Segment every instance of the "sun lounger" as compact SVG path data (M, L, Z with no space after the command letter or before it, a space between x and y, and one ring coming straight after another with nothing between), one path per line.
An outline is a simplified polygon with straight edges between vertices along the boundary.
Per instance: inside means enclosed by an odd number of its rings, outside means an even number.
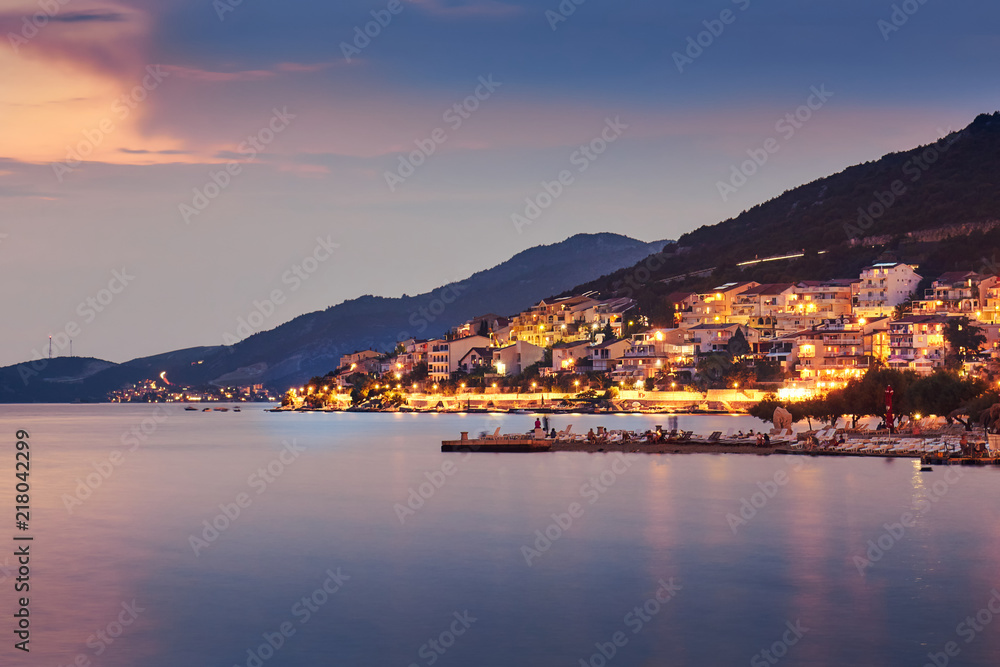
M715 431L708 437L708 441L712 442L715 441L719 440L721 438L722 432L720 431Z

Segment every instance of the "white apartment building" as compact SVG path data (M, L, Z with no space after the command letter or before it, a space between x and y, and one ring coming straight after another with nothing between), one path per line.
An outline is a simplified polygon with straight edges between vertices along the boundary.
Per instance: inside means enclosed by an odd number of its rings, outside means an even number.
M902 263L880 263L862 269L859 280L853 283L854 303L854 316L865 317L891 316L896 306L904 302L908 296L916 291L923 277L916 273L913 266Z

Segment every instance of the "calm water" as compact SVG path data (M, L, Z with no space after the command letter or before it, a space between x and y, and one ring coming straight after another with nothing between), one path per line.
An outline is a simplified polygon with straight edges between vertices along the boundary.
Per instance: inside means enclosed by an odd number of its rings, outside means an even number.
M438 443L462 430L527 430L534 417L470 415L272 414L245 407L242 413L183 412L176 406L7 406L0 408L2 448L0 507L9 520L0 538L13 546L13 432L22 427L31 431L31 656L13 650L14 575L0 569L1 665L138 666L324 665L392 666L765 665L921 665L954 641L952 665L1000 664L1000 622L984 611L975 630L959 623L985 609L1000 584L999 470L963 468L961 477L921 472L909 461L702 455L441 454ZM598 425L644 429L665 421L664 417L573 416L574 431ZM687 417L680 426L698 431L759 427L751 418ZM233 521L217 515L241 494L245 505ZM428 496L417 509L404 511L410 491ZM870 539L886 548L865 564ZM0 565L13 565L13 547L1 550ZM142 441L128 439L144 422L150 434ZM224 528L206 532L204 520Z

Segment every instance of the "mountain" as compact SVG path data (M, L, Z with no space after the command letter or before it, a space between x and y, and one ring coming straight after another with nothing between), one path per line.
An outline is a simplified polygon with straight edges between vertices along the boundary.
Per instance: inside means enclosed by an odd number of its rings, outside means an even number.
M59 357L32 361L0 369L0 403L47 402L99 402L105 400L108 393L126 385L148 378L154 378L163 370L193 363L220 348L202 347L176 351L119 364L98 359L83 357Z
M549 296L591 290L633 296L653 322L665 320L668 309L664 295L679 289L705 289L730 280L755 280L763 283L857 276L861 268L877 259L913 262L927 282L945 271L963 269L998 273L1000 241L1000 114L980 114L969 126L930 145L887 155L793 189L718 224L701 227L683 236L650 263L667 242L645 243L615 234L577 235L561 243L529 249L495 267L425 294L398 298L364 296L295 319L272 330L255 334L232 346L184 350L116 365L98 360L52 360L40 377L23 382L24 365L0 370L0 402L71 400L75 398L99 398L104 387L154 376L165 369L173 381L184 384L263 384L280 389L333 369L342 354L365 348L388 350L404 337L433 337L470 318L484 313L513 314ZM801 258L740 265L755 259L795 253Z
M962 269L997 272L992 254L1000 247L1000 112L979 115L967 128L947 135L937 142L847 168L841 172L795 188L720 223L697 229L678 238L678 252L663 262L642 285L624 289L639 299L647 314L655 315L657 297L679 289L704 289L736 279L766 282L858 276L859 269L880 257L919 264L919 273L929 279L949 270ZM566 291L587 290L613 291L641 269L641 263ZM739 267L741 262L790 253L805 253L803 258Z
M75 400L97 400L122 384L155 377L165 370L171 382L188 385L215 384L249 385L258 383L280 389L335 369L341 355L365 348L388 351L406 337L431 338L473 317L491 312L501 315L514 314L551 295L632 264L664 247L667 241L647 243L614 233L579 234L559 243L531 248L496 266L424 294L391 298L367 295L318 311L300 316L272 330L257 333L233 345L182 350L135 360L117 365L93 359L61 358L35 363L43 367L33 376L25 364L0 369L0 402L61 402Z

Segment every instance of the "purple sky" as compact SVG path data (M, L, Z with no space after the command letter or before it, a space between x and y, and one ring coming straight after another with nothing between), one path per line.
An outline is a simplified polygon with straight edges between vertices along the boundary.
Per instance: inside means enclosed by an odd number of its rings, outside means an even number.
M71 329L75 353L118 361L186 346L216 344L277 289L284 297L263 328L362 294L416 294L496 264L522 249L584 232L613 231L651 241L717 222L798 185L866 160L926 143L996 107L999 8L993 3L931 1L909 5L855 0L815 3L787 0L584 2L563 16L558 0L401 0L397 2L233 0L2 1L0 7L0 284L5 317L0 322L0 366L19 362L44 349L48 335ZM771 136L780 147L747 183L724 199L717 184ZM511 220L566 170L573 180L536 220L518 229ZM777 123L810 100L813 86L833 93L801 121ZM603 134L609 140L600 156L579 151ZM367 27L376 37L354 40Z

